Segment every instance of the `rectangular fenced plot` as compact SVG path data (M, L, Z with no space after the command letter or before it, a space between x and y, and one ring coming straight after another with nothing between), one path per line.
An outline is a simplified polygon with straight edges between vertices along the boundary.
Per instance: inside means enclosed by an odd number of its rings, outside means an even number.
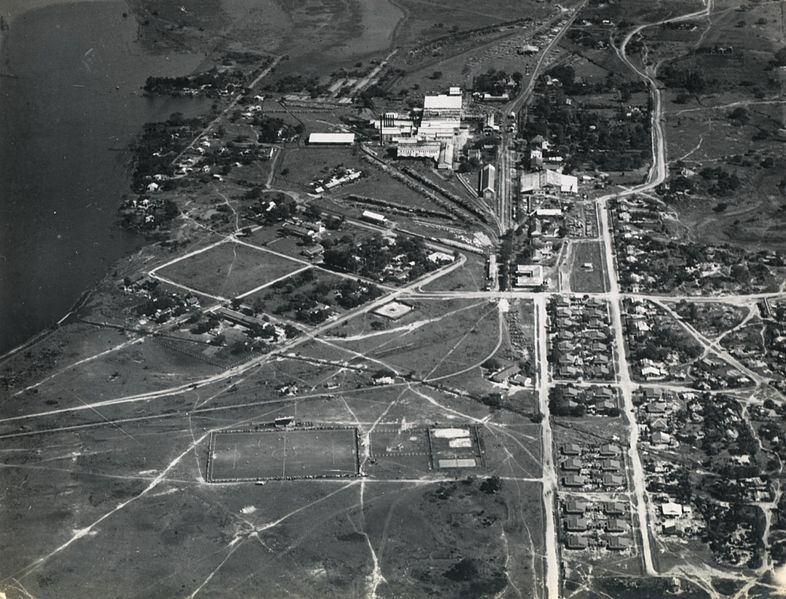
M323 429L276 429L256 431L237 431L215 432L211 435L211 441L208 465L208 481L213 482L229 482L251 480L352 477L358 475L358 449L356 428L327 428Z

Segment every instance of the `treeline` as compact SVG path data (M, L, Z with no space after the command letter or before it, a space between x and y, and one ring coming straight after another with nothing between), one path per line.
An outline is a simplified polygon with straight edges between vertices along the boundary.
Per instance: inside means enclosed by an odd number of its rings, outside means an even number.
M245 76L243 72L239 70L214 68L208 71L190 76L168 77L159 77L151 76L147 78L143 90L150 94L158 94L183 95L190 92L198 92L215 96L221 91L233 91L244 86Z

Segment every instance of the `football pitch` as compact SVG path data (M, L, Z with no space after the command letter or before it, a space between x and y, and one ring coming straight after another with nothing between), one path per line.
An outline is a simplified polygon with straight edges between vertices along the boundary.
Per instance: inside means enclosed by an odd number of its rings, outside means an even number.
M208 481L213 482L229 482L254 480L313 478L338 478L354 476L358 473L357 433L354 428L328 428L324 429L282 429L255 431L238 431L216 432L212 433L208 466Z

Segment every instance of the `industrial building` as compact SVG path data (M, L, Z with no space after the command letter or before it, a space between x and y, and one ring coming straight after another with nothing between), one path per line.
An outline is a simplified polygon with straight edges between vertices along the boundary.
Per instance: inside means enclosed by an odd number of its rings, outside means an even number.
M490 164L487 164L481 169L479 177L479 196L483 197L485 200L489 201L494 199L496 194L495 183L496 170L494 166Z
M413 111L413 116L406 116L391 112L383 114L375 123L375 127L379 130L381 143L391 143L397 145L397 157L402 158L424 158L432 160L439 169L452 169L457 145L461 147L463 143L461 128L461 121L463 114L463 98L460 88L452 87L448 94L431 95L425 96L422 111Z
M544 170L536 172L522 174L520 182L522 193L530 193L548 189L557 190L563 193L578 193L578 180L576 176L567 175L551 170Z
M352 145L355 140L355 133L310 133L308 140L309 145Z

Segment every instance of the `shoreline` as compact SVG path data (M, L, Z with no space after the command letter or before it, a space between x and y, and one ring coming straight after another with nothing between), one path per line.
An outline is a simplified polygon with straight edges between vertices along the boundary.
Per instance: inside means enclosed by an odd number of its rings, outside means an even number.
M60 84L69 99L85 93L85 86L72 86L59 75L41 95L36 95L41 85L32 82L49 71L40 58L21 56L19 47L24 47L31 31L39 37L46 34L41 24L63 19L63 31L79 31L77 15L99 13L101 21L123 34L119 45L105 33L88 32L63 48L67 51L77 46L65 64L84 79L91 96L82 96L93 108L93 128L96 132L83 137L95 158L87 164L85 153L64 144L63 152L75 166L70 171L50 152L43 157L51 175L47 182L16 175L9 181L7 203L2 207L8 218L0 230L6 262L0 270L0 285L6 286L0 323L7 344L0 347L2 361L42 342L64 324L86 296L92 297L107 275L149 243L139 235L131 235L116 226L117 206L128 188L118 177L126 168L98 142L109 138L125 145L126 137L139 135L144 124L172 111L202 112L201 105L188 101L184 103L166 99L154 101L140 100L137 91L145 73L172 75L190 72L205 59L202 54L178 54L171 62L150 54L136 44L134 20L120 20L120 13L129 9L125 0L43 0L24 2L13 1L0 11L6 25L0 33L0 87L11 115L16 102L28 96L42 106L43 114L49 114L47 95ZM25 139L7 116L3 121L10 145L16 139L18 151L34 150L51 131L34 126ZM134 73L114 81L122 86L121 92L98 74L118 65L128 65L129 48L144 62ZM83 48L97 47L101 61L95 66L80 61ZM14 165L8 145L4 153L5 171ZM33 110L21 105L18 122ZM10 212L17 204L25 207L12 220ZM66 126L60 139L67 139L71 131ZM117 114L125 101L132 108ZM34 205L24 199L28 197L40 198ZM60 45L72 34L60 34ZM13 302L9 290L13 288L18 290ZM55 190L51 180L61 181Z

